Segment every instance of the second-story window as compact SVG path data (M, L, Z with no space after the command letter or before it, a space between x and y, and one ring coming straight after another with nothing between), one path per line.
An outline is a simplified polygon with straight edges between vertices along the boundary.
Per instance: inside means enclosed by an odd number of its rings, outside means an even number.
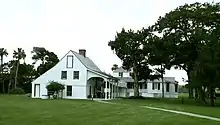
M61 71L61 79L67 79L67 71Z
M73 74L73 79L79 79L79 71L74 71Z
M119 72L119 76L122 77L123 77L123 72Z

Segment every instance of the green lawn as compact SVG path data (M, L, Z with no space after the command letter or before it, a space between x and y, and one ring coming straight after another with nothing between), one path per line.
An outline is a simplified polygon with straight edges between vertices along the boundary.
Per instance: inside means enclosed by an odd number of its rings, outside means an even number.
M31 99L27 97L23 96L0 95L0 125L187 125L185 124L192 125L198 124L201 125L219 125L219 122L187 116L171 113L140 108L138 105L138 102L143 103L147 103L141 101L136 102L135 100L134 106L124 105L104 104L92 101L86 100L49 100ZM133 104L131 101L123 101L126 103Z
M216 106L214 107L212 107L208 105L204 105L192 99L184 98L183 103L182 105L182 101L181 98L177 99L155 99L147 98L143 100L139 99L131 100L133 99L126 99L112 100L109 102L113 102L122 104L126 104L134 106L149 106L161 108L176 110L181 111L195 113L203 115L206 115L220 118L220 98L218 98L216 102Z

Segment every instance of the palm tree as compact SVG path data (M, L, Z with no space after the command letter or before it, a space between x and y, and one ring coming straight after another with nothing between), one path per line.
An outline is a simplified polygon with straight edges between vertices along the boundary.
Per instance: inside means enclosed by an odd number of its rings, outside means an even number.
M6 49L4 48L0 48L0 52L1 62L1 67L3 64L3 57L8 55L8 53Z
M0 48L0 56L1 60L0 69L0 74L3 75L3 57L8 55L8 53L6 49L4 48ZM3 89L3 94L4 92L4 80L1 81L3 81L2 85ZM2 78L3 78L3 77L2 76Z
M15 88L17 88L17 83L18 83L17 79L18 73L20 62L21 58L22 59L24 60L26 57L25 51L21 48L18 48L16 52L14 49L13 58L15 58L17 61L16 71L15 78Z

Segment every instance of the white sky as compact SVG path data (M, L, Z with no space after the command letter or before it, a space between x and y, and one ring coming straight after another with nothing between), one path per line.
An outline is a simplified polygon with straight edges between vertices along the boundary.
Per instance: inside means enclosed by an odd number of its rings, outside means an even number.
M0 0L0 47L6 48L9 53L9 57L5 60L12 59L13 50L19 47L23 48L27 55L26 62L32 63L30 50L31 51L34 46L41 46L56 53L60 59L71 49L78 52L78 49L86 49L87 51L86 55L92 59L99 67L101 69L106 72L111 73L111 68L113 64L121 65L121 61L112 51L108 45L108 41L114 39L117 31L121 30L122 27L134 29L134 30L151 25L156 21L159 16L161 16L180 5L187 3L192 3L196 1L201 2L214 1L212 0ZM166 71L166 76L174 76L178 81L182 82L182 77L187 78L185 71L176 70ZM219 0L215 0L215 2L220 2Z

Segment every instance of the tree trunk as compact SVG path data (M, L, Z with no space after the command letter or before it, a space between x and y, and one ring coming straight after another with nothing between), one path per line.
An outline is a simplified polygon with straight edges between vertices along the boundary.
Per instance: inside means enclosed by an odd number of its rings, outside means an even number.
M139 88L137 76L136 69L136 67L133 63L133 67L134 79L134 95L135 97L139 96Z
M18 60L16 69L15 80L15 86L13 87L17 88L17 81L18 83L17 79L19 67L19 60Z
M10 91L11 81L10 79L8 86L8 94Z
M198 95L199 95L198 99L202 102L206 104L207 103L205 99L205 91L201 88L203 87L199 87L198 90Z
M193 89L191 87L191 81L190 70L188 70L187 73L188 77L188 81L189 87L188 88L189 94L189 98L192 99L193 97Z
M212 85L210 85L210 100L211 106L214 106L214 102L215 104L214 99L214 87L213 89Z
M198 88L195 88L195 99L198 100Z
M5 93L5 89L4 82L3 80L2 87L3 93Z
M164 81L163 72L161 72L162 85L162 98L164 98ZM161 71L163 71L163 67L161 63Z
M0 71L1 76L3 73L3 55L1 55L1 58ZM2 88L4 94L4 80L0 79L3 81L1 81L0 82L2 82L2 84L3 90Z
M1 67L3 64L3 55L1 55Z

